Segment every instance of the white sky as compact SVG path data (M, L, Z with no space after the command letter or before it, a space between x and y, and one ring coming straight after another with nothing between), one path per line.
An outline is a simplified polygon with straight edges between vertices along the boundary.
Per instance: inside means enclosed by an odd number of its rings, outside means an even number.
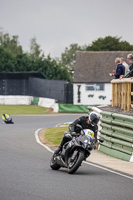
M37 38L37 42L41 47L41 48L46 54L50 53L52 57L59 57L66 47L73 43L77 43L80 45L86 45L90 44L95 40L100 37L104 37L109 35L114 36L122 37L122 39L127 41L131 44L133 44L133 0L0 0L0 26L7 32L11 35L18 35L20 44L23 46L24 51L29 51L30 41L31 38L35 37Z

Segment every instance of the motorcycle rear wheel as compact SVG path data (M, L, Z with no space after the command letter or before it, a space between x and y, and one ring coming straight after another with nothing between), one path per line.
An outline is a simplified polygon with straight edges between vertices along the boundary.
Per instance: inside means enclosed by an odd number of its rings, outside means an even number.
M57 169L61 168L61 166L57 164L56 160L54 159L54 155L53 155L50 162L50 167L54 170L59 170Z
M82 162L84 159L84 154L81 150L77 156L76 161L72 161L76 163L73 164L73 166L71 162L69 163L68 168L68 173L71 174L72 174L77 171L77 170L80 166Z

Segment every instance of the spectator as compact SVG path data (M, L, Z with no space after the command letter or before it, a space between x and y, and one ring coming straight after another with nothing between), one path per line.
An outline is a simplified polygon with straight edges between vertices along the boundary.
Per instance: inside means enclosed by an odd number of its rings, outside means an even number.
M125 76L129 71L129 66L125 61L123 57L121 57L121 62L123 66L124 64L125 70Z
M128 77L133 77L133 54L128 54L127 57L127 61L129 64L129 68L130 72Z
M116 68L116 72L113 74L111 74L115 76L115 80L116 79L122 78L125 74L125 68L121 63L121 62L120 58L116 58L115 60Z
M133 78L133 54L128 54L127 57L127 61L129 64L129 70L130 70L128 74L126 74L128 75L124 77L127 78L131 77L132 80ZM133 91L133 84L131 84L131 91ZM133 96L131 96L131 102L133 102Z

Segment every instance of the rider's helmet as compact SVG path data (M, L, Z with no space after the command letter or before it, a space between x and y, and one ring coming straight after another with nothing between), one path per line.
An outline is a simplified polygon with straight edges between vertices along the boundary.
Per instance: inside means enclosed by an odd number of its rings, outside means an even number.
M98 124L99 120L99 118L96 113L92 112L89 114L89 120L92 126L94 126Z

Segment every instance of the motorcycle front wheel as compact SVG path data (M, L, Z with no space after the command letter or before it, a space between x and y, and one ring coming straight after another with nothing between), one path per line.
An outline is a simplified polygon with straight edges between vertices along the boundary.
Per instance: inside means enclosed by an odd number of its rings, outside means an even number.
M50 162L50 167L54 170L59 170L57 169L61 168L60 165L57 164L56 160L54 155L53 155Z
M77 171L77 170L80 166L82 162L84 159L84 154L81 150L77 155L75 159L73 160L75 161L70 162L72 161L69 162L68 169L68 173L71 174L72 174Z

